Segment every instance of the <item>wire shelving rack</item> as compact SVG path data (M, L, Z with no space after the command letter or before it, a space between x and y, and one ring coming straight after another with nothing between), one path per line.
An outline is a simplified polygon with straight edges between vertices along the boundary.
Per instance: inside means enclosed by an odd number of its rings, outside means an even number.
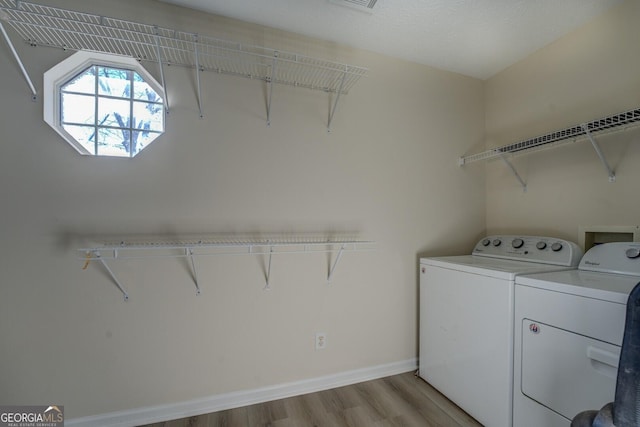
M269 86L267 114L267 123L270 124L270 107L273 84L281 84L333 93L335 97L328 125L329 131L339 97L348 93L361 78L368 74L366 68L330 61L259 46L248 45L183 31L87 13L41 5L31 2L15 0L0 0L0 27L6 40L19 63L35 97L36 92L1 22L7 22L25 42L33 46L53 47L68 50L85 50L129 56L141 61L158 63L164 81L163 67L169 65L185 66L196 70L198 78L198 98L201 117L202 109L199 72L206 71L261 80Z
M595 137L626 130L640 126L640 108L638 108L562 129L540 136L491 149L476 154L460 157L459 162L460 166L477 161L499 159L503 160L520 183L526 192L526 184L514 167L508 160L508 156L518 155L555 147L563 144L589 140L606 171L611 182L615 182L615 173L608 163Z
M140 240L122 240L116 243L109 242L99 246L87 247L78 249L80 256L85 262L83 269L87 268L91 262L96 261L102 265L123 295L125 300L129 298L128 293L109 265L106 261L133 259L168 258L185 258L189 261L197 296L201 291L198 279L196 259L206 257L225 255L262 255L267 257L267 265L265 273L265 289L270 289L272 256L286 254L319 253L336 254L328 270L327 283L331 282L337 266L345 253L374 251L377 244L373 241L342 239L297 237L258 239L249 239L229 237L222 239Z

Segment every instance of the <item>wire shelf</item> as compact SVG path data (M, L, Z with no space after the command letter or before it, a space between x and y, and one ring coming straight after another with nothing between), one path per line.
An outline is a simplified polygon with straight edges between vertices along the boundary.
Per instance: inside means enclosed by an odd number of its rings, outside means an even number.
M18 0L0 0L0 18L8 23L24 41L34 46L43 46L74 50L86 50L130 56L139 60L172 65L177 65L226 74L333 93L347 94L360 78L366 76L368 69L257 46L246 45L196 34L140 23L46 6Z
M282 238L274 239L214 238L216 239L182 239L157 241L143 240L124 240L117 243L108 242L103 245L77 249L82 255L82 259L121 259L167 257L200 256L246 254L258 255L262 254L318 252L328 253L341 251L354 252L373 250L376 242L346 239Z
M495 158L502 157L507 154L519 154L552 147L561 144L588 139L590 134L594 136L625 130L640 125L640 108L609 116L586 123L574 126L537 137L491 149L483 152L467 156L461 157L459 162L461 165L482 160L489 160Z
M129 299L129 295L122 284L106 261L110 260L160 258L184 258L190 261L191 273L197 295L201 294L196 258L220 255L266 255L268 263L265 269L265 289L270 289L270 283L272 256L280 254L311 253L336 253L335 257L328 270L327 282L331 282L334 272L344 253L352 252L366 252L375 250L376 243L372 241L353 240L345 237L341 238L328 238L297 236L280 237L275 239L268 238L250 239L243 236L231 236L224 238L155 240L142 239L128 240L123 240L118 243L106 243L102 246L77 249L85 262L83 269L87 268L91 262L97 262L107 271L114 283L124 296L125 301Z

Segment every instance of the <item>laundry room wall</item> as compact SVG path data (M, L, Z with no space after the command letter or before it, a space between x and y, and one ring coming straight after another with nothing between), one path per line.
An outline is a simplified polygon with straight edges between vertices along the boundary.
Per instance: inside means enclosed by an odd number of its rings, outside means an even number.
M587 25L551 44L486 81L486 113L487 147L494 147L527 139L617 113L640 107L640 54L636 45L640 35L640 2L628 0ZM636 184L640 179L640 128L597 138L602 150L617 176L616 183L609 182L607 175L590 143L586 141L515 157L513 164L527 184L526 193L504 164L498 160L464 166L470 168L487 168L487 228L490 233L525 233L556 236L578 241L579 226L636 225L640 222L640 201Z
M484 89L482 81L424 66L148 0L96 2L53 0L42 3L281 49L370 68L370 72L339 102L331 133L325 129L332 98L325 92L274 86L271 127L266 126L266 88L264 82L201 72L204 119L199 118L194 70L178 67L165 68L170 107L165 134L134 159L83 157L42 121L42 74L72 52L26 45L6 26L40 94L32 103L30 92L6 44L0 42L0 135L0 341L0 402L7 404L64 404L68 419L168 404L397 363L414 362L417 355L417 255L466 253L485 230L484 169L459 169L456 157L484 141ZM128 303L99 264L91 263L85 271L77 250L89 241L142 235L159 240L183 235L207 236L219 233L230 234L350 236L378 242L374 252L344 254L330 285L326 283L327 269L334 257L314 254L277 255L272 259L271 291L263 291L266 259L258 256L212 257L198 260L198 278L203 294L198 297L187 265L177 259L116 261L109 264L130 295ZM315 332L327 333L327 349L314 349ZM143 64L158 78L157 64Z

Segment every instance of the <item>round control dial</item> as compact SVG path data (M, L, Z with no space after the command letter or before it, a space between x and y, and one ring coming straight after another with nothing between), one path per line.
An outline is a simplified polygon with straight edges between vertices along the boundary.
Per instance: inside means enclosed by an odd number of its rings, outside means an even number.
M544 250L547 246L546 242L540 241L536 244L536 248L539 250Z
M501 243L502 243L500 239L494 239L492 243L493 245L493 246L497 247L501 245Z
M562 243L556 242L551 245L551 247L552 251L556 252L560 251L563 247Z
M512 241L512 247L516 249L520 248L524 245L524 241L521 239L517 238Z
M489 239L485 239L482 241L482 245L485 246L485 247L490 245L491 241Z
M631 249L627 249L625 253L627 257L627 258L634 259L640 257L640 248L629 248Z

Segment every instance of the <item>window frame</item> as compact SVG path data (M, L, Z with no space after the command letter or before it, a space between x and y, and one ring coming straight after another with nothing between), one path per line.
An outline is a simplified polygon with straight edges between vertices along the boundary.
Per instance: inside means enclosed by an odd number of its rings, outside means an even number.
M44 119L61 137L81 154L96 157L113 157L132 158L139 154L143 149L134 154L130 152L128 156L119 156L107 154L97 154L91 152L64 129L62 121L62 88L82 72L92 66L129 70L138 73L142 79L163 99L163 108L166 98L164 89L146 69L136 60L130 57L103 53L84 51L78 51L44 73L43 100L43 113ZM151 145L155 140L166 131L166 122L163 111L162 132L155 132L159 135L147 145ZM97 93L93 96L98 97Z

